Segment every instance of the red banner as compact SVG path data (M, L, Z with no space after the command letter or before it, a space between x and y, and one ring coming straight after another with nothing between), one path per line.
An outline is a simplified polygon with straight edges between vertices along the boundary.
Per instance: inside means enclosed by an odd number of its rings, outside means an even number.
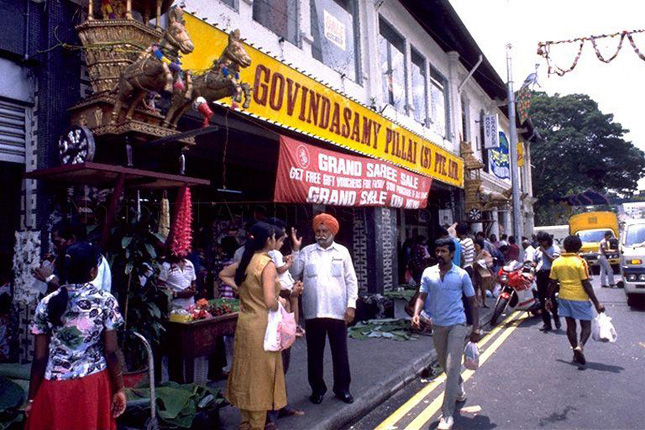
M372 206L414 209L425 208L432 179L394 166L388 163L368 158L344 154L315 147L281 135L280 140L280 151L274 197L275 202L288 203L305 203L341 206Z

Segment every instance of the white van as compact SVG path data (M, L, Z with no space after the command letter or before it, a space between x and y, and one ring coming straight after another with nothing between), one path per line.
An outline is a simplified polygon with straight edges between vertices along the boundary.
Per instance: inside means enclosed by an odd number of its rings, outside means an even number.
M633 307L636 303L637 296L645 296L645 219L627 221L625 225L621 237L621 269L624 288L627 298L627 304Z
M536 234L543 231L549 234L553 237L554 243L558 245L562 249L564 240L569 234L569 225L554 225L552 226L536 226L534 229L534 233Z

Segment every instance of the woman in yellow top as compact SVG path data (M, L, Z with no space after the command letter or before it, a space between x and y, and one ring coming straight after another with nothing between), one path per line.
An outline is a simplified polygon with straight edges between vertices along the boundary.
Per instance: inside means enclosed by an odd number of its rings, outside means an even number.
M281 353L265 351L263 345L269 310L277 310L279 302L286 306L286 300L278 296L282 285L278 281L276 268L267 252L275 249L276 237L284 234L279 227L258 221L250 230L251 238L247 241L242 259L238 265L229 266L223 270L221 276L233 276L229 271L234 271L234 283L239 286L240 309L235 336L233 361L227 384L226 397L229 402L240 409L241 417L240 429L247 430L264 429L268 411L277 411L287 404L285 383Z
M573 350L573 360L581 365L587 364L583 353L583 349L591 333L591 322L593 318L592 303L598 313L604 312L605 308L597 299L590 281L586 262L577 254L582 246L582 242L578 236L568 236L563 243L566 252L553 262L550 273L549 298L554 294L559 282L560 288L558 300L559 315L565 317L567 325L567 336ZM577 336L576 320L580 321L581 329L579 342ZM547 299L546 307L549 311L553 306L551 299Z

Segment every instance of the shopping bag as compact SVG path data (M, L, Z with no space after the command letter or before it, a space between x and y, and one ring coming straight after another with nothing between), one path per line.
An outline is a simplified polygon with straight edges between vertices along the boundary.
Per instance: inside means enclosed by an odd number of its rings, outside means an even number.
M279 327L280 341L280 346L281 350L288 349L294 342L296 338L296 329L297 327L294 313L287 312L287 310L280 304L279 308L281 313L282 317Z
M607 316L605 312L600 312L593 321L592 333L592 337L594 341L605 342L609 342L614 343L617 339L617 334L615 329L611 321L612 318Z
M468 342L464 350L464 365L467 369L472 370L477 370L479 366L479 351L476 343Z
M270 310L268 314L268 322L267 327L265 332L264 343L264 351L281 351L281 343L280 326L282 319L283 315L281 311L281 304L278 309L275 311Z

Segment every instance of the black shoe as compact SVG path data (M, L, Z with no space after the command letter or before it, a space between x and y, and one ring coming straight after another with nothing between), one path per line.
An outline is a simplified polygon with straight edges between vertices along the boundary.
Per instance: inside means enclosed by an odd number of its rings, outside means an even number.
M603 285L600 287L605 288L611 288L607 285Z
M323 401L324 395L325 394L321 394L313 393L309 396L309 400L314 404L319 404Z
M584 366L586 363L586 359L581 349L574 349L574 360L579 363L579 364Z
M353 396L349 393L346 393L342 394L336 394L335 397L341 400L346 403L351 404L355 401L354 400Z
M553 328L549 325L544 324L540 329L540 331L545 332L550 332L552 329Z
M555 325L556 329L559 330L562 328L561 322L559 318L557 320L556 318Z

